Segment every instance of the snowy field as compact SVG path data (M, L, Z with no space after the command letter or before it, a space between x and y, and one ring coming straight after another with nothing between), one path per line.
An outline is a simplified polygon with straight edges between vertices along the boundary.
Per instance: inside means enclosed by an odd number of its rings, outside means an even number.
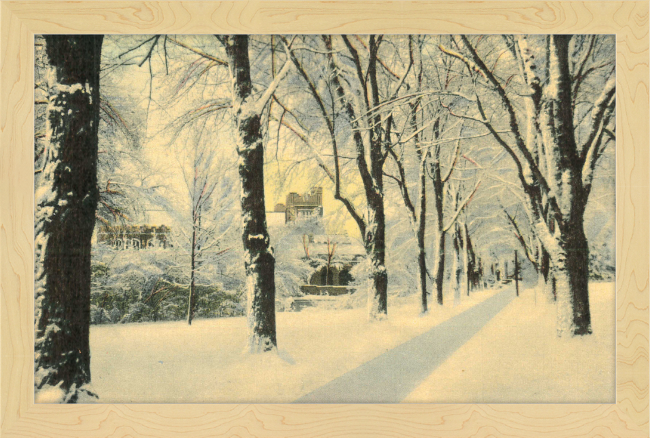
M489 403L615 403L615 283L590 283L590 300L593 334L587 337L561 338L554 337L555 317L555 307L541 303L538 294L536 304L534 290L528 290L485 325L483 329L436 370L414 391L403 401L418 403L464 403L468 402Z
M190 326L183 322L169 322L91 326L92 376L94 387L102 403L205 403L290 402L493 295L493 291L475 293L459 306L434 307L428 315L418 316L417 296L389 304L389 320L372 323L366 322L365 309L329 310L308 309L297 313L277 313L279 355L244 355L246 323L243 317L197 320ZM541 303L539 296L535 306L533 290L526 291L489 322L479 333L451 356L404 401L415 402L613 402L615 391L614 283L592 285L591 299L594 335L586 338L556 339L554 307Z
M346 372L410 339L493 295L493 291L475 292L458 307L451 306L452 296L447 300L450 304L441 308L434 304L433 310L425 316L419 316L418 296L389 300L389 319L368 324L365 308L346 310L323 310L308 308L300 312L281 312L277 314L278 355L244 355L246 320L242 317L196 320L189 326L184 321L172 322L142 323L91 326L92 381L101 403L202 403L291 402Z

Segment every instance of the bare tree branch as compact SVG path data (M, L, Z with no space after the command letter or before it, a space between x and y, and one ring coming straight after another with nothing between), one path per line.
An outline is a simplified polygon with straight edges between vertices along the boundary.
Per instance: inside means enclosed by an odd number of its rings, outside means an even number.
M197 49L189 46L171 37L166 37L169 41L178 46L186 49L206 59L213 61L219 65L228 66L228 62L221 59L215 57Z

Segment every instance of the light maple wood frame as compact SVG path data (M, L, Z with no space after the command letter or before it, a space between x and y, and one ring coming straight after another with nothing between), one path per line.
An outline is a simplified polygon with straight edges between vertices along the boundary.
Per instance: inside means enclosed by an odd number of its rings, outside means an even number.
M1 7L1 123L0 194L1 378L1 433L3 437L113 437L124 436L205 437L212 436L295 437L436 437L498 436L503 437L580 437L603 436L648 437L648 241L649 237L648 70L648 2L271 2L186 2L2 2ZM157 405L153 404L37 405L33 404L33 34L44 33L372 33L608 33L617 35L617 265L617 404L590 405L458 404L346 405L226 404Z

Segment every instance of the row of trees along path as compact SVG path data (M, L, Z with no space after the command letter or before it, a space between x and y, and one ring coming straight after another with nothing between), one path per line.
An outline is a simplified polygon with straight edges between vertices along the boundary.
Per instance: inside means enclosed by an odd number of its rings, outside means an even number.
M485 180L500 180L515 196L525 219L517 219L504 208L528 259L557 299L559 335L585 335L592 332L588 297L589 249L584 228L584 216L598 161L608 143L615 141L615 85L612 43L606 36L379 36L270 36L254 46L247 35L215 36L210 46L219 56L164 35L146 38L127 52L145 51L138 66L160 59L168 69L170 47L209 63L209 68L228 69L231 79L226 97L218 96L216 108L229 114L239 161L242 226L250 352L274 351L277 345L275 317L275 261L266 225L264 155L270 126L304 144L332 186L335 195L359 229L369 262L368 279L369 319L387 317L388 275L386 267L386 181L396 184L413 230L418 256L418 283L422 312L429 310L427 280L434 280L437 304L443 304L446 234L451 231L454 254L451 280L456 300L472 282L465 280L479 269L468 209ZM48 90L44 154L46 163L38 176L36 226L36 299L35 390L56 386L64 393L63 401L74 402L81 396L95 396L85 386L90 382L89 320L91 242L99 196L97 177L102 36L60 36L45 36ZM435 229L434 268L430 273L426 261L427 180L433 187ZM271 61L265 85L254 85L253 72L264 67L251 64L251 54ZM517 178L508 182L491 169L508 156ZM480 156L478 137L491 139L487 158ZM191 286L187 321L191 323L194 299ZM298 106L313 108L315 117L306 118ZM293 100L278 91L290 83ZM415 172L407 156L415 156Z

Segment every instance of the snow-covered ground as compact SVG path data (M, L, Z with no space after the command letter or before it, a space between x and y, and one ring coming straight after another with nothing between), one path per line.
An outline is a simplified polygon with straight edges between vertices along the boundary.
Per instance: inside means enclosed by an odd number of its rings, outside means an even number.
M475 292L458 307L447 305L441 308L434 304L429 314L419 317L418 296L389 300L389 318L384 321L368 323L365 308L346 310L324 310L309 308L297 313L283 312L277 314L277 323L279 354L251 355L243 354L247 324L243 317L195 320L191 327L182 321L91 326L91 367L93 385L102 403L113 403L264 402L290 402L369 360L422 333L432 327L493 295L495 291Z
M493 295L494 291L475 293L458 307L434 307L430 314L418 317L417 297L413 296L389 303L389 320L367 323L365 309L333 310L306 309L297 313L277 313L279 354L251 355L243 354L247 322L242 317L198 320L190 326L183 322L169 322L91 326L92 377L94 388L103 403L265 402L291 402L349 371ZM405 402L613 402L615 395L615 292L613 283L592 284L590 296L594 334L587 337L559 339L555 337L555 309L538 298L536 305L533 290L526 290L488 323L469 341L461 347L406 398Z
M436 370L413 392L403 401L418 403L492 403L615 403L615 283L591 283L590 288L590 300L593 334L585 337L559 338L555 336L555 307L542 303L538 294L536 305L534 290L527 290L487 324L469 341Z

